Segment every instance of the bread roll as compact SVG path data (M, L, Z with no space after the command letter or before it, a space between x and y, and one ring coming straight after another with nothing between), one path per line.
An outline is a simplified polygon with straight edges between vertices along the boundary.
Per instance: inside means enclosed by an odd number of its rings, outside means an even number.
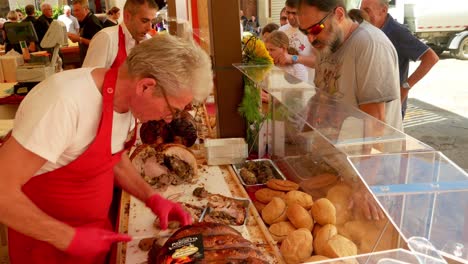
M327 245L322 249L324 250L322 255L332 258L337 258L349 256L353 256L357 255L357 248L355 244L350 240L340 235L335 235L327 241Z
M274 190L283 191L288 191L297 190L299 187L300 186L296 183L288 180L276 179L270 179L266 184L268 187Z
M337 234L337 229L334 225L328 224L323 226L322 226L317 233L317 235L314 239L313 244L315 251L316 254L321 255L325 255L325 248L327 244L327 241Z
M350 221L344 224L344 230L342 235L357 243L359 243L366 233L371 232L372 232L377 229L373 226L371 221L365 221L358 220L354 221Z
M255 193L255 198L259 201L266 204L270 202L271 201L273 197L277 197L284 198L285 194L284 192L278 191L273 190L268 188L264 188L257 190Z
M286 193L285 198L284 198L287 205L298 204L306 209L310 209L311 208L313 203L312 196L306 193L299 191L294 191L296 190Z
M347 222L352 216L352 212L349 208L350 201L352 192L351 187L345 184L340 184L331 188L328 192L326 198L331 201L335 208L336 212L336 225L341 225Z
M295 230L297 229L289 222L283 221L285 222L279 222L271 225L269 228L270 233L274 239L274 240L279 242L284 240L289 234Z
M309 178L301 183L301 185L304 189L309 190L317 189L321 189L331 185L337 182L338 181L338 177L336 175L328 173L324 173Z
M314 239L316 238L319 231L322 227L323 226L317 223L314 223L314 226L312 232Z
M267 205L264 203L262 203L258 201L253 201L253 203L258 212L261 212L264 208Z
M282 243L280 249L280 251L284 259L287 264L295 264L303 262L306 259L311 256L313 249L312 241L313 239L311 232L307 229L301 228L290 233Z
M276 197L274 197L265 207L262 211L262 217L265 222L270 225L274 223L275 223L287 220L286 211L286 205L283 199Z
M321 198L321 199L316 200L312 206L311 211L311 213L313 217L316 222L322 225L331 224L336 224L336 210L334 206L331 201L325 198Z
M349 201L350 198L352 193L352 190L350 186L346 184L337 184L328 190L326 199L327 198L333 203L338 202L342 203L343 202Z
M303 261L306 262L315 262L320 261L327 260L330 258L320 255L315 255L313 256L312 256L308 258L305 260Z
M314 222L311 216L305 208L298 204L292 204L287 207L286 213L287 217L296 228L305 228L309 230L310 231L312 231L314 223Z

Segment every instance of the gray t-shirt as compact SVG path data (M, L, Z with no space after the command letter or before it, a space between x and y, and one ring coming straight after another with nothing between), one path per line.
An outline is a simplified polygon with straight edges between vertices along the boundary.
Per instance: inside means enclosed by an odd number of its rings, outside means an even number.
M390 41L381 30L364 21L342 45L337 51L325 57L317 56L315 83L318 88L338 99L357 107L363 104L385 102L386 118L385 122L389 125L399 130L402 130L401 104L400 99L398 62L396 50Z

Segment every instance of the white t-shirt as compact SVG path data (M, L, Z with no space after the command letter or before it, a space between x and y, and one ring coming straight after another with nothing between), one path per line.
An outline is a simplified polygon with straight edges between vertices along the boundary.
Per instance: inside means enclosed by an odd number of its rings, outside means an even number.
M65 25L68 33L79 34L79 28L80 28L78 20L73 16L71 14L69 18L66 14L63 14L59 16L57 20L63 22Z
M95 34L91 41L85 58L82 67L95 67L110 68L112 65L117 55L118 51L119 31L119 25L108 27L101 30ZM133 47L137 44L135 38L134 40L132 36L126 27L123 22L120 26L122 26L123 32L125 36L125 42L126 52L128 56ZM146 33L146 39L149 39L151 36Z
M78 157L86 150L95 138L101 117L102 111L102 97L91 75L92 68L82 68L57 73L38 84L25 98L20 105L15 118L15 122L12 135L23 147L44 158L48 161L36 174L37 175L65 166ZM135 124L131 112L121 114L114 112L113 116L112 139L112 154L124 149L124 144L128 134Z
M303 82L307 82L308 80L308 72L307 67L301 64L290 64L292 65L281 66L279 67L288 73L303 81Z
M381 30L364 21L352 34L337 51L325 57L317 56L315 83L317 87L336 98L356 107L363 104L385 102L386 118L385 122L397 129L402 130L402 122L399 79L398 60L397 54L393 45Z
M279 30L284 32L288 36L289 40L290 47L292 47L296 48L299 54L300 55L304 56L308 56L312 54L312 47L306 35L303 34L299 29L299 28L292 27L289 23L280 27Z
M279 30L284 32L288 36L289 42L290 47L294 47L298 51L299 55L304 56L310 56L313 52L313 48L308 39L306 35L304 35L298 28L292 27L289 23L280 27ZM306 67L308 73L309 83L313 83L315 71L314 68Z

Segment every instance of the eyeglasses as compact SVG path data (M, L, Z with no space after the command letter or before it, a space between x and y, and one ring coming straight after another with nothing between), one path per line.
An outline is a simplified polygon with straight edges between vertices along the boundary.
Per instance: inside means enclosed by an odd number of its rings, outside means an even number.
M306 29L303 29L299 28L299 29L303 34L307 36L310 35L316 36L316 35L320 34L325 27L324 23L327 19L335 10L334 10L329 13L321 20L317 23L311 26Z
M171 116L174 118L176 118L182 110L178 109L174 107L169 103L167 95L165 89L161 87L161 90L166 103L171 113Z

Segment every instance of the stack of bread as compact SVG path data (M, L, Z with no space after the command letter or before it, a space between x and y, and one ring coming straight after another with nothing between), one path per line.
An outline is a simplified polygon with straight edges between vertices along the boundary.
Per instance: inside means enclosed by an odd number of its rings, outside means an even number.
M361 254L369 253L372 251L378 251L387 250L395 248L395 237L398 236L398 232L390 224L387 218L376 220L370 220L363 216L361 210L356 210L356 206L352 209L349 208L353 190L348 184L342 183L335 185L327 191L326 198L332 202L336 210L336 225L339 234L348 238L354 242L358 247L358 253Z
M338 234L337 227L337 215L335 206L329 199L325 198L318 199L314 202L312 196L307 193L298 190L300 186L292 181L276 179L272 179L266 183L268 188L264 188L257 191L255 195L256 200L255 204L261 215L265 223L269 226L269 230L273 238L280 243L280 250L286 263L290 264L322 260L330 258L334 258L357 255L357 247L354 242L342 235Z

